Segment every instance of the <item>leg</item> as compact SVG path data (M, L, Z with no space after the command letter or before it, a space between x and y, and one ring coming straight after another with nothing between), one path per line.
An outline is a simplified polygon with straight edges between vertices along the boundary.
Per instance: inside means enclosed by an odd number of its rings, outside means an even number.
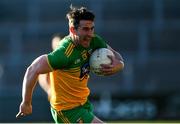
M99 117L98 119L95 115L94 118L91 123L102 123L104 122L99 119Z

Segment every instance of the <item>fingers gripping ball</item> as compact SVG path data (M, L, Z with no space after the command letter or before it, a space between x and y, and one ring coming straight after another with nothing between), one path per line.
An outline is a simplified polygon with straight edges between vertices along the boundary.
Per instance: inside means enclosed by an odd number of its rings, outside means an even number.
M106 48L98 48L100 49L96 49L92 54L90 58L89 64L90 62L90 67L91 71L97 75L102 76L103 76L103 74L100 69L101 69L101 64L111 64L111 60L108 56L108 55L113 56L114 56L113 52L110 50Z

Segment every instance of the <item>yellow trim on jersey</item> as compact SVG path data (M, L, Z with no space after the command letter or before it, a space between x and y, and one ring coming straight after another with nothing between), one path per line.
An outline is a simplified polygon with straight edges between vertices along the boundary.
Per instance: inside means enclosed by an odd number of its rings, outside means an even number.
M46 55L47 62L51 70L53 71L53 68L49 62L49 60L47 56Z
M59 74L62 74L67 77L77 80L81 79L80 78L69 74L69 73L64 71L63 73L63 71L59 71Z
M73 45L70 52L69 52L67 57L69 57L72 53L74 49L75 45Z
M66 49L65 54L68 52L69 48L72 44L71 42Z
M62 71L69 72L76 72L80 71L80 67L75 67L77 68L73 68L68 70L64 70Z
M63 75L68 76L70 76L68 77L73 79L82 81L85 77L88 78L89 78L89 75L85 75L81 78L68 74L69 73L64 71L64 74L63 71L58 71L61 73L63 73Z
M69 55L70 51L72 50L73 44L71 43L69 48L65 54L68 55Z
M65 54L68 58L69 57L73 50L74 46L74 44L72 43L70 43L65 52Z
M80 69L76 70L66 71L65 72L73 73L80 72Z
M70 123L68 119L67 120L67 116L66 118L61 111L58 111L57 113L64 123Z

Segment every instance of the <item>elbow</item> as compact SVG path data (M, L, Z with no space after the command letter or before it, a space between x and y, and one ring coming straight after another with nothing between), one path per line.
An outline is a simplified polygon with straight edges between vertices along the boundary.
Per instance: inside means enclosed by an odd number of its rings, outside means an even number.
M35 67L31 65L27 68L26 72L30 74L37 75L39 75L39 73L36 67Z
M120 69L123 70L124 68L124 62L122 61L120 61Z
M124 62L123 61L119 61L121 62L116 66L113 68L112 72L113 74L123 70L124 68Z
M120 63L118 67L118 70L121 71L124 69L124 62L122 61L120 61Z

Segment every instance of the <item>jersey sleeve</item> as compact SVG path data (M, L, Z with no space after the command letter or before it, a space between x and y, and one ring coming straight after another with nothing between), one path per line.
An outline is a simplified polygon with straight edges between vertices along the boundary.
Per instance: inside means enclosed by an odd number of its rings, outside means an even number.
M66 55L64 54L65 50L65 48L64 47L60 47L58 48L54 51L48 54L48 60L49 64L51 67L51 68L55 70L56 69L60 69L64 67L68 64L68 60Z

